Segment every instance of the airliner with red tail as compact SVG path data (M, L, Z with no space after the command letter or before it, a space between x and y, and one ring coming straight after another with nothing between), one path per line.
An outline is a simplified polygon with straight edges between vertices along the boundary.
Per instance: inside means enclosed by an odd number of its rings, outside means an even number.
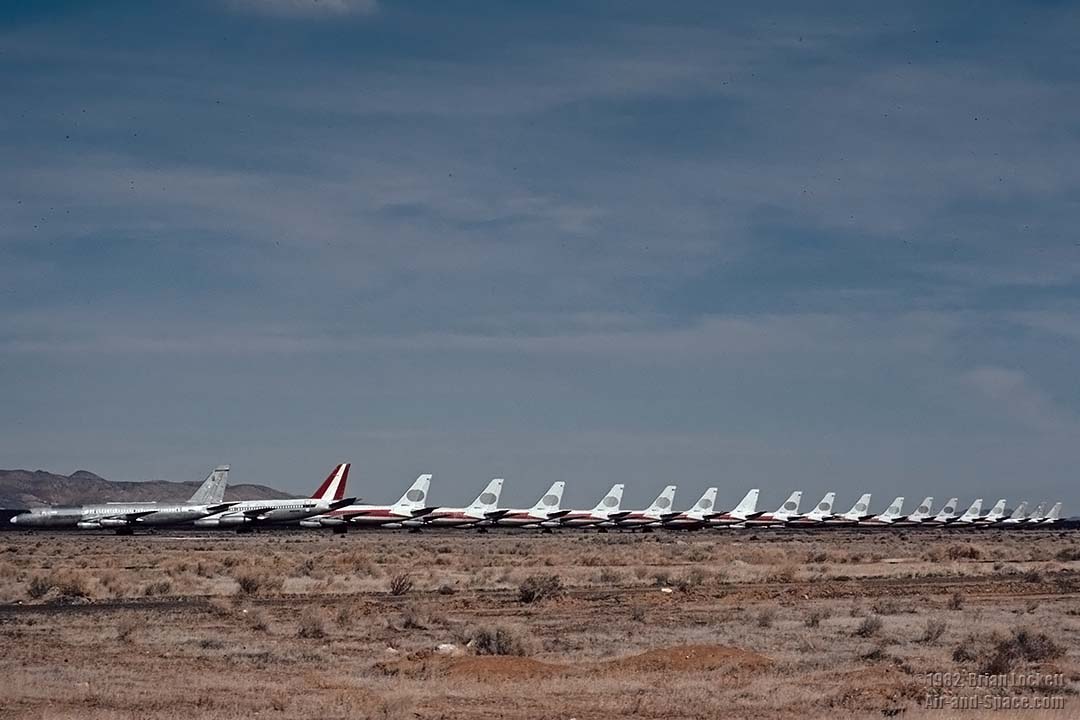
M197 527L234 527L241 531L257 525L287 523L322 514L353 503L357 498L344 498L350 464L342 463L335 468L310 498L277 499L237 502L224 512L198 519L193 523Z
M421 474L394 505L381 505L347 504L339 506L326 513L301 521L301 527L330 527L341 533L349 526L383 526L402 522L406 520L418 517L434 509L425 505L431 482L432 474Z

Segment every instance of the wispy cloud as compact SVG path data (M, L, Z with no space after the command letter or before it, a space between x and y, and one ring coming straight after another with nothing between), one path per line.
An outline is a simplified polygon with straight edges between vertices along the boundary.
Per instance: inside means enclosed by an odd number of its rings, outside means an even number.
M226 0L235 9L283 17L321 17L357 14L364 15L378 11L378 0Z

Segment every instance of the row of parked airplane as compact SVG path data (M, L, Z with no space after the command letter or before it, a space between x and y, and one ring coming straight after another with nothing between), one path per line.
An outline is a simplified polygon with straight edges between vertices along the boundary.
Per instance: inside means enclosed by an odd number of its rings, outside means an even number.
M217 466L188 501L183 503L117 503L33 509L13 516L10 523L27 527L76 527L84 529L112 529L128 535L134 528L185 524L203 528L235 528L242 531L259 525L295 523L307 528L329 528L342 533L350 527L512 527L626 529L668 528L689 530L713 527L1027 527L1055 525L1061 518L1061 502L1054 504L1047 513L1042 503L1028 514L1026 501L1009 511L1003 498L984 513L980 497L963 513L958 512L958 498L951 498L935 513L932 508L934 497L926 497L910 515L903 512L904 497L897 497L881 514L870 512L871 493L863 494L847 513L833 513L835 493L829 491L811 511L800 512L801 491L796 491L775 511L757 511L759 489L751 489L732 510L716 511L715 504L718 488L710 487L690 509L673 511L676 485L668 485L645 510L622 510L623 484L615 483L592 510L562 509L564 482L558 480L531 508L504 508L499 505L504 480L493 478L469 506L455 508L428 505L431 474L421 474L393 505L366 505L344 497L351 464L337 465L310 498L236 501L223 501L230 466Z

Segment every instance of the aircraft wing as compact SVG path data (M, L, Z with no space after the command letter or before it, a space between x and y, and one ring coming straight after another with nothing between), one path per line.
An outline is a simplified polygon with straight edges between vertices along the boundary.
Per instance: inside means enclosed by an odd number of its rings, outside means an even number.
M668 512L670 513L665 513L660 516L661 521L666 521L680 516L684 513L680 512Z
M436 510L439 509L438 506L432 506L430 507L425 507L418 510L412 512L412 517L416 518L425 516L430 514Z
M631 514L634 511L618 511L620 512L611 513L607 516L609 520L618 520L622 519Z
M359 498L352 497L354 498L345 498L331 502L328 508L332 511L350 505L355 504Z
M568 509L566 510L561 510L548 513L547 517L550 521L550 519L555 519L560 518L572 512L572 511Z
M234 506L237 502L225 502L214 505L210 505L205 508L208 515L216 514L224 511Z
M500 519L509 513L509 509L501 509L485 513L485 518L491 520L496 520Z

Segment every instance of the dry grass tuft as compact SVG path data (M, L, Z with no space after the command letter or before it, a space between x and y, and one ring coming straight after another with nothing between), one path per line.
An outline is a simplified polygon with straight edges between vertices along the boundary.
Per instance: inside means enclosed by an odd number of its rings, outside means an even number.
M402 573L392 577L389 582L389 593L394 596L399 596L404 595L411 591L414 584L410 573Z
M503 625L495 626L481 626L473 629L467 639L467 646L480 655L525 656L530 654L532 642L525 632L517 628Z
M309 607L301 614L297 633L297 637L308 639L320 639L326 637L325 620L322 612L313 607Z
M870 637L878 634L881 630L884 624L882 618L877 615L872 615L865 618L857 627L854 632L854 635L860 637Z
M524 603L532 603L561 596L564 591L561 579L558 575L552 574L550 575L532 575L524 579L519 586L519 599Z

